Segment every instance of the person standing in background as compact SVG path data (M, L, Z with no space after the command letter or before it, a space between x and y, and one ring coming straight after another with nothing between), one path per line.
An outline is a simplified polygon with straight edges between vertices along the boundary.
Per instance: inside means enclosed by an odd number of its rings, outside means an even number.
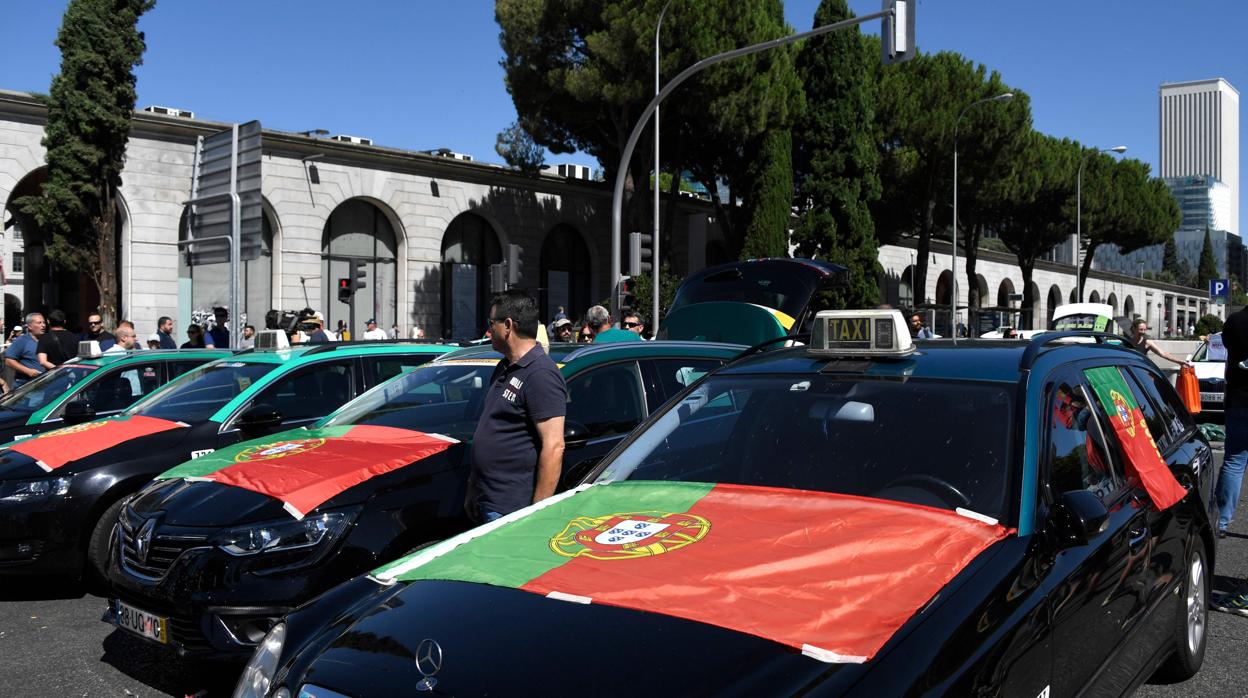
M172 319L167 316L162 316L158 321L157 335L159 340L159 348L164 349L177 349L178 346L172 335L174 324Z
M14 371L13 388L19 387L29 380L43 373L46 369L38 360L38 340L44 335L46 326L44 317L41 313L33 312L26 315L26 330L23 334L12 341L5 352L5 365Z
M49 329L39 340L37 348L39 362L47 369L54 368L77 356L78 350L78 338L76 334L65 329L66 319L63 311L57 309L50 312L48 316Z

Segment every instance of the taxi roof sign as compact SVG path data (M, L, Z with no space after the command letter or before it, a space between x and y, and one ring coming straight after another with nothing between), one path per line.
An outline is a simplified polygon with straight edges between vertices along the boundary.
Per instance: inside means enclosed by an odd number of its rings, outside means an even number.
M284 331L280 330L266 330L259 332L256 336L254 346L254 350L273 350L288 349L290 346L289 339Z
M101 358L102 352L99 341L93 340L78 341L78 347L77 358Z
M899 310L829 310L817 313L812 328L808 354L827 356L903 356L912 352L914 348L904 317Z

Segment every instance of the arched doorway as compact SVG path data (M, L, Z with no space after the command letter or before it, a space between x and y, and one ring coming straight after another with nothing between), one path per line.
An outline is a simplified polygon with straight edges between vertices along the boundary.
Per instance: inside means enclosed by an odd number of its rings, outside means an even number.
M355 310L356 326L349 328L354 338L363 335L366 320L375 319L379 327L388 331L397 321L397 261L398 238L391 220L379 206L365 199L354 198L337 205L325 225L322 240L322 303L328 330L335 330L340 323L349 324L352 306ZM354 294L350 305L338 301L338 280L350 277L352 260L364 260L366 287Z
M1028 283L1023 303L1023 311L1021 317L1020 325L1026 329L1038 329L1034 320L1037 316L1037 312L1040 301L1040 291L1036 283L1033 281ZM1028 295L1033 303L1030 307L1026 306L1026 301Z
M898 291L897 306L904 309L910 309L914 307L915 303L915 296L913 288L913 284L915 268L913 265L908 265L902 272L898 280Z
M1015 294L1015 287L1013 283L1009 278L1004 278L999 285L997 295L997 306L1004 308L1011 306L1010 296Z
M566 224L560 224L550 231L543 242L540 255L540 299L541 317L544 322L550 322L555 318L558 307L563 307L568 317L572 319L579 318L592 304L590 297L590 255L588 247L576 229Z
M1129 320L1134 319L1135 315L1135 304L1133 298L1128 294L1123 301L1123 315Z
M1110 293L1106 301L1111 307L1115 316L1118 315L1118 299L1114 293Z
M1100 296L1098 291L1094 290L1090 293L1088 302L1093 303L1100 303Z
M59 310L66 312L68 329L80 332L88 314L98 311L100 296L94 281L86 271L70 271L55 266L45 253L51 240L34 219L23 212L16 203L22 197L39 195L49 176L46 164L26 174L11 191L4 210L13 256L5 271L14 271L14 277L21 273L20 304L24 312ZM123 306L122 241L127 223L125 200L118 194L114 225L117 295L117 320L124 318L126 310ZM14 278L5 292L19 292ZM5 317L5 324L10 326L18 323L18 318Z
M989 296L988 285L985 277L981 274L976 274L976 285L975 292L977 293L978 307L984 307L988 302Z
M230 304L229 247L209 244L196 247L197 257L201 261L191 267L189 249L185 245L180 251L178 312L175 329L177 336L184 336L186 326L193 322L199 324L212 317L212 308ZM275 225L270 211L265 207L261 221L261 249L258 259L242 261L242 315L239 319L240 325L250 324L262 331L265 314L273 308L272 280L274 233ZM187 240L188 234L189 205L183 212L179 225L179 240Z
M501 242L489 222L479 215L466 211L456 217L448 227L442 242L442 325L444 336L454 339L471 339L483 336L490 298L489 266L502 262Z
M1046 327L1051 326L1054 314L1056 308L1062 304L1062 295L1060 289L1057 285L1052 285L1048 292L1046 303Z
M1073 288L1069 295L1069 303L1074 303L1078 302L1078 293L1077 288Z
M952 286L952 274L948 269L939 274L936 285L935 298L935 303L940 306L949 306L951 302Z

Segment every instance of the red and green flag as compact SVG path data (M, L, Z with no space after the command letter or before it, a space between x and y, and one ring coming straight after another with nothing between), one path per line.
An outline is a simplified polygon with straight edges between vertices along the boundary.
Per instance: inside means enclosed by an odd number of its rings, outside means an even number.
M1001 525L950 511L889 501L829 493L733 485L630 481L583 487L552 498L376 570L373 575L381 581L454 580L515 588L568 602L608 604L692 620L770 639L826 662L862 662L871 658L895 632L980 553L1010 532Z
M44 470L50 472L72 461L86 457L113 447L130 440L174 429L188 427L185 423L137 415L128 415L87 422L43 433L11 444L7 448L33 458L38 466Z
M398 428L364 425L345 425L288 433L283 439L253 440L194 459L163 473L158 479L177 479L208 480L249 490L278 499L289 513L298 519L335 496L356 485L446 450L458 441L449 437Z
M1119 369L1115 367L1102 367L1084 370L1099 403L1109 417L1126 458L1128 478L1137 480L1143 486L1158 509L1165 510L1186 496L1186 491L1177 480L1161 456L1141 410Z

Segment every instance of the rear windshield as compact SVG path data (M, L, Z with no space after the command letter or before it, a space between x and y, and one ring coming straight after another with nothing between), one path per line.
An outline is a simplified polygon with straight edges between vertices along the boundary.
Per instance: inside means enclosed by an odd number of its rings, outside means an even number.
M1110 324L1110 318L1094 314L1073 314L1053 319L1051 329L1059 331L1078 330L1104 332L1112 332L1113 330Z
M0 409L23 413L31 413L44 407L63 395L75 384L98 369L98 367L73 365L63 365L40 375L0 399Z
M673 311L690 304L717 301L728 301L750 303L781 311L791 317L798 318L818 288L821 276L816 270L794 270L799 273L777 274L774 268L762 268L756 265L744 265L738 268L730 268L681 285L671 307Z
M600 479L668 480L749 485L832 492L915 503L949 509L961 507L1002 520L1008 514L1013 409L1010 388L989 383L947 382L927 379L869 380L839 376L712 376L680 401L672 404L608 465Z
M210 364L183 375L147 399L135 405L127 413L193 424L205 421L213 414L253 384L260 378L277 367L274 363L223 362Z
M320 426L359 425L390 426L446 435L464 441L470 440L475 430L485 389L496 366L455 363L443 365L433 364L420 367L377 387L323 420Z

